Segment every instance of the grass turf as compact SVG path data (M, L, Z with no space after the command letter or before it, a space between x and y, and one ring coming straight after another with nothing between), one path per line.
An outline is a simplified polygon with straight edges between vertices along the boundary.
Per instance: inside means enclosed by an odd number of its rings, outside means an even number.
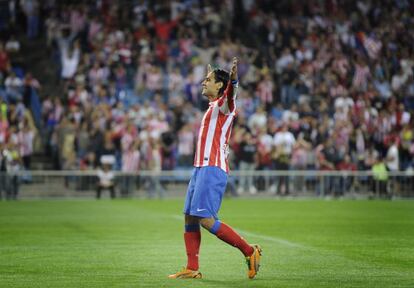
M186 261L182 235L183 227L181 212L182 199L168 200L36 201L0 202L0 287L238 287L414 287L414 201L350 201L242 199L224 201L221 211L221 219L239 230L248 241L261 244L264 251L261 270L255 280L246 280L245 263L239 251L222 242L203 230L200 263L203 280L170 280L165 277L170 273L176 272Z

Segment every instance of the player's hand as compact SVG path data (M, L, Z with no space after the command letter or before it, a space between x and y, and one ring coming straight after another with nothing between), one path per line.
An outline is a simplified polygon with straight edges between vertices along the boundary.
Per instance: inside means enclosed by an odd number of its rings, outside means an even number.
M213 70L210 64L208 64L207 67L207 73L209 73L213 71Z
M233 61L230 73L230 80L233 81L237 81L238 78L237 73L237 66L238 60L236 56L235 58L234 56Z

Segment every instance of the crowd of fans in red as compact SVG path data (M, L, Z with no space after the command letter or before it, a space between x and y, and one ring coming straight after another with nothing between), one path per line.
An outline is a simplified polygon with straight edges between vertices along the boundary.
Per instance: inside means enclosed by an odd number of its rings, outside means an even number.
M384 163L390 171L413 169L414 148L413 120L414 102L414 8L412 2L403 0L363 1L328 0L324 1L137 1L117 2L103 1L82 1L73 5L66 1L58 1L48 6L42 22L47 38L47 45L54 50L63 89L61 95L50 95L43 99L42 113L47 149L54 158L56 169L94 169L103 155L113 155L115 169L130 172L142 169L165 170L191 167L199 122L208 103L200 94L200 83L205 76L207 63L228 69L233 55L239 58L240 89L237 97L238 115L231 141L232 169L266 169L369 170L377 163ZM0 44L0 69L3 73L8 52Z

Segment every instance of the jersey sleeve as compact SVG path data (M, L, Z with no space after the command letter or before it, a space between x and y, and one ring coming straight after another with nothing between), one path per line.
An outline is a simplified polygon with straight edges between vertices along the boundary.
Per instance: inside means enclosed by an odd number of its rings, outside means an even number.
M228 114L235 112L236 108L235 100L236 100L238 86L238 82L229 81L229 82L226 89L221 97L218 102L218 104L219 108L222 113L227 115Z

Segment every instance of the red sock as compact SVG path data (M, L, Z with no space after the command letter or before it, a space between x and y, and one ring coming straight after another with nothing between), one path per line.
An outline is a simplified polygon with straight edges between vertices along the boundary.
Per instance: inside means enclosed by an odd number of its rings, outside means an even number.
M187 257L187 269L194 270L198 270L199 266L198 260L199 258L199 250L201 239L201 235L200 231L196 231L192 232L185 232L184 235Z
M253 247L252 247L236 232L229 226L222 222L221 222L218 230L216 234L217 237L227 243L233 246L238 248L246 257L252 255L254 251Z

